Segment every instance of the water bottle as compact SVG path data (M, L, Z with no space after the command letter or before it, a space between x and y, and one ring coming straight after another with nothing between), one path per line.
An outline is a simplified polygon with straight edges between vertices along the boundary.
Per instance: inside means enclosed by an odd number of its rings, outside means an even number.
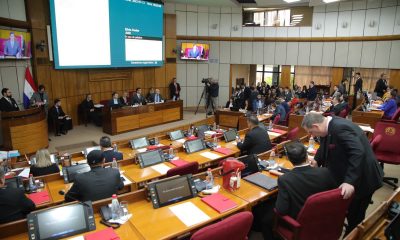
M158 137L154 137L154 141L155 145L158 145L159 143Z
M187 133L189 138L189 136L192 136L192 131L191 127L189 127Z
M215 121L213 124L213 130L217 130L216 123Z
M268 129L271 130L272 130L273 126L273 123L271 119L269 122L269 124Z
M118 147L116 143L115 144L114 142L113 147L114 152L118 152Z
M260 114L260 108L257 108L257 116L261 115Z
M32 193L33 192L37 190L37 186L36 185L32 174L30 174L29 177L29 189Z
M168 153L170 158L173 158L174 156L174 150L172 146L172 145L171 143L168 151Z
M306 114L310 113L309 112L309 107L307 105L306 110Z
M112 165L111 163L112 168L116 168L117 169L118 168L118 164L115 157L114 159L113 157Z
M212 189L214 185L214 181L212 173L211 168L208 168L207 173L207 182L208 180L206 187L208 189Z
M312 135L309 140L309 144L308 148L309 150L313 150L314 148L315 141L314 140L313 136Z
M270 160L275 161L275 155L276 157L275 150L272 150L271 154L270 155Z
M117 198L117 196L118 195L114 194L112 195L111 210L112 219L115 220L119 219L119 215L120 207L119 202Z

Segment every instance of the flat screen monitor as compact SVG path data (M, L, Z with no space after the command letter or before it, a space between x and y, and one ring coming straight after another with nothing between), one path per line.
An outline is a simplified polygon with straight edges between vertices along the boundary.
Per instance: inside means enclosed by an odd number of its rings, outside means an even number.
M230 142L235 140L237 135L237 131L234 129L230 129L232 130L229 130L225 132L224 133L224 138L226 142Z
M183 176L178 176L155 182L150 183L148 186L152 200L153 206L155 208L163 207L164 206L181 201L191 198L195 197L197 195L197 191L190 175Z
M258 160L257 155L253 154L249 155L247 155L239 157L238 160L244 163L245 167L240 174L244 177L260 171L260 168L258 164Z
M96 150L101 150L101 147L99 146L94 146L92 147L86 148L84 151L85 158L87 158L87 156L91 151Z
M203 61L207 61L209 57L209 54L210 48L209 44L199 43L191 43L187 42L181 44L181 51L180 58L183 60L190 60Z
M9 59L31 59L31 34L28 32L17 31L6 29L0 29L0 60Z
M183 131L181 130L177 130L169 133L170 139L174 141L177 140L181 139L185 137Z
M163 153L161 150L154 150L152 151L148 151L141 153L139 153L137 154L139 162L141 168L143 168L160 163L164 162L164 158Z
M148 137L143 137L141 138L130 140L131 147L134 149L138 149L142 148L147 147L149 146L149 142L147 138Z
M398 213L392 220L386 228L385 231L385 235L387 239L391 240L400 239L400 213Z
M16 176L17 177L13 177L11 178L5 179L5 182L6 188L24 188L23 181L22 177Z
M197 133L197 137L202 138L206 137L205 136L205 132L210 130L209 126L207 125L199 125L201 126L197 126L196 129Z
M42 240L49 240L58 239L94 230L96 229L95 220L91 202L86 202L84 203L78 203L55 208L47 209L29 214L27 218L29 233L29 238L33 240L41 239Z
M199 138L194 140L185 141L184 145L187 153L192 153L200 151L206 149L206 146L203 139Z
M64 180L65 183L69 183L74 182L76 175L83 173L88 172L91 170L90 166L87 164L77 164L79 165L74 165L66 167L63 167L62 169Z

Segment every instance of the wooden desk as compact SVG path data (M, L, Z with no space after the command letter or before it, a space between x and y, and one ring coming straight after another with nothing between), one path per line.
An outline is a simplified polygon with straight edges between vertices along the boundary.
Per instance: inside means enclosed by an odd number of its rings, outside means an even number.
M234 128L238 129L239 119L241 117L245 115L243 112L236 111L232 111L228 109L219 109L216 111L215 118L216 124L217 124L223 127L230 128Z
M239 117L238 130L240 130L247 129L248 127L247 121L247 117L243 116L241 116ZM272 115L272 114L265 113L258 116L258 120L261 122L265 123L265 124L271 119Z
M359 107L352 111L352 121L355 123L361 123L370 125L374 130L375 128L376 123L380 121L381 120L384 113L383 111L375 111L363 112L360 107Z
M119 109L115 109L105 108L103 112L103 132L108 134L113 135L138 129L157 125L170 122L181 120L183 119L183 100L174 101L156 104L150 104L141 106L133 107L124 107Z
M48 147L48 133L47 120L45 112L40 108L34 108L30 109L12 112L1 112L1 125L2 129L3 141L4 148L8 150L17 149L22 155L25 154L35 153L37 150Z

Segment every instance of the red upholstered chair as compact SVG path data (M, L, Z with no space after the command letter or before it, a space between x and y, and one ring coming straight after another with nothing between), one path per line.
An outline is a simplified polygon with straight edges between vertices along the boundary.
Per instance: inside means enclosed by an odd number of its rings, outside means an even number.
M273 124L278 124L280 120L281 116L279 113L278 115L276 115L274 119Z
M383 169L384 164L389 164L400 165L400 148L397 146L400 141L400 124L393 122L380 121L376 123L374 131L373 140L371 144L375 144L376 146L372 145L375 155L377 159L381 164ZM388 177L384 177L383 181L391 186L395 189L397 188L398 178ZM382 135L381 141L375 140L379 143L374 143L375 139L379 137L379 135Z
M398 107L395 113L390 119L386 119L383 117L382 117L384 121L390 122L394 122L395 123L399 121L400 115L400 107Z
M279 125L288 126L289 122L289 118L291 113L293 112L290 111L286 114L285 119L285 120Z
M301 128L297 127L289 131L285 139L286 140L291 140L291 141L296 139L300 129Z
M318 240L322 239L329 240L336 240L340 238L343 230L344 222L348 207L352 199L352 198L344 200L341 194L341 189L335 189L311 195L306 201L303 207L295 220L289 216L281 216L275 209L276 217L276 221L274 226L274 230L281 238L289 240L293 239L304 240Z
M346 108L341 111L340 112L338 116L344 118L346 118L348 114L348 109Z
M100 103L101 104L105 106L106 107L108 107L109 103L110 100L101 100Z
M241 212L231 216L219 222L205 227L196 232L192 235L190 239L193 240L242 240L247 239L247 235L250 230L253 220L253 216L251 212L245 211L247 212Z
M166 176L169 177L177 175L180 175L193 174L197 173L199 166L198 162L188 162L190 163L181 166L172 168L168 170Z

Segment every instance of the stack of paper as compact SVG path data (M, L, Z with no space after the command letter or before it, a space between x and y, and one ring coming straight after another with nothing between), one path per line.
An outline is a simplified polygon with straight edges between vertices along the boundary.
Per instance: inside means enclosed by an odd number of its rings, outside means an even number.
M222 157L214 153L208 152L204 152L200 154L200 155L209 159L214 160L219 158Z
M165 175L169 169L172 169L163 163L160 164L156 164L158 165L151 166L152 169L158 172L163 175Z
M169 208L179 219L181 221L188 227L204 222L210 219L211 218L191 202L187 202L181 204L170 207Z

